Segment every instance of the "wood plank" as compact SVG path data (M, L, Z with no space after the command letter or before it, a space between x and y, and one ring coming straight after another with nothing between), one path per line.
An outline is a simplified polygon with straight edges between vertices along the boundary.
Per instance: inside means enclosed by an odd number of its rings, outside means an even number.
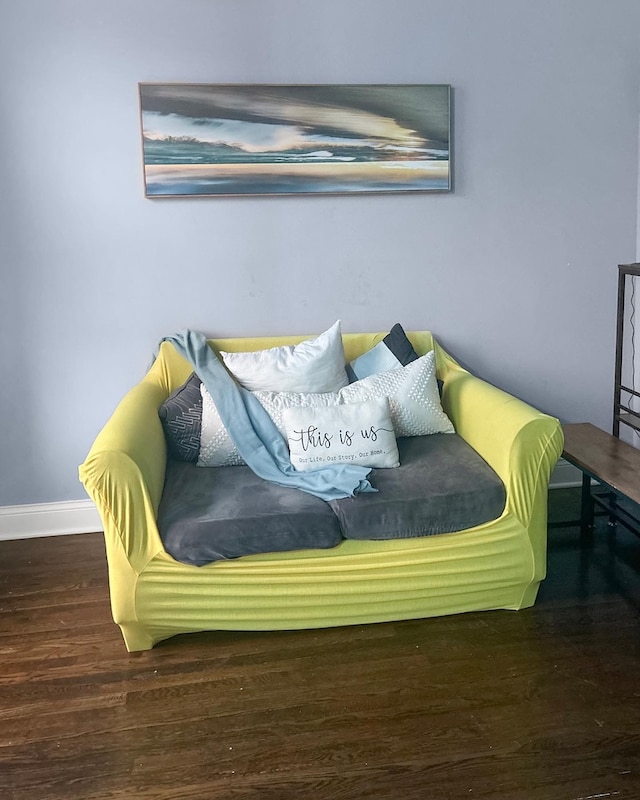
M606 484L640 505L640 450L589 423L571 423L563 426L565 440L563 456L589 475Z
M109 619L107 574L101 537L93 534L0 544L0 800L235 800L284 800L311 797L318 800L415 800L478 797L495 800L640 796L640 542L625 531L599 537L586 549L576 530L564 529L549 541L549 575L533 608L517 612L491 612L349 628L286 632L214 632L177 636L144 653L127 654L117 627Z

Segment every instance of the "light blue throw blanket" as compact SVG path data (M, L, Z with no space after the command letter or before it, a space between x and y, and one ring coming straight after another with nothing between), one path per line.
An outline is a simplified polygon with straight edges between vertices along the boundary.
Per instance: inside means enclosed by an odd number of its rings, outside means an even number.
M340 464L332 465L305 472L297 472L291 464L288 448L282 435L266 411L253 394L237 383L229 373L217 354L212 350L203 334L188 329L162 339L173 344L177 350L191 365L211 395L223 423L243 460L259 477L285 487L297 488L327 501L352 496L360 492L375 491L367 479L370 468L356 465Z

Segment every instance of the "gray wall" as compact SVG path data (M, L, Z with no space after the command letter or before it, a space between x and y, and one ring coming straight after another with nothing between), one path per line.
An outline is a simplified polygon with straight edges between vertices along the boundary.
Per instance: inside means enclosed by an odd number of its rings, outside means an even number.
M215 336L319 332L341 317L344 330L382 330L399 320L408 328L428 328L477 373L563 419L608 425L612 393L616 264L636 259L640 5L636 0L399 0L181 0L0 0L0 175L1 338L0 506L84 498L76 473L95 435L124 392L143 374L159 337L188 326ZM143 198L137 95L137 81L451 83L455 92L455 192L447 195L217 199L148 201Z

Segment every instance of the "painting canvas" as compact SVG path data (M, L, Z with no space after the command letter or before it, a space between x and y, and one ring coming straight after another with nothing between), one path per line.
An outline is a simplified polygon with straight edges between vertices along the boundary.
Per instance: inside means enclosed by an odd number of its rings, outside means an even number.
M410 192L448 191L451 187L450 87L446 85L346 85L172 84L144 83L139 85L145 191L148 197L308 194L315 193Z

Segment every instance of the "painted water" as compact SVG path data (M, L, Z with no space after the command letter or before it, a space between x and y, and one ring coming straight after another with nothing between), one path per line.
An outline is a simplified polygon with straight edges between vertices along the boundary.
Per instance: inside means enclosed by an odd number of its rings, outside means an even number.
M449 178L448 160L415 162L356 162L335 164L303 162L289 163L284 162L256 164L158 164L144 166L148 196L176 195L318 193L358 192L375 191L385 192L439 190L447 190Z

